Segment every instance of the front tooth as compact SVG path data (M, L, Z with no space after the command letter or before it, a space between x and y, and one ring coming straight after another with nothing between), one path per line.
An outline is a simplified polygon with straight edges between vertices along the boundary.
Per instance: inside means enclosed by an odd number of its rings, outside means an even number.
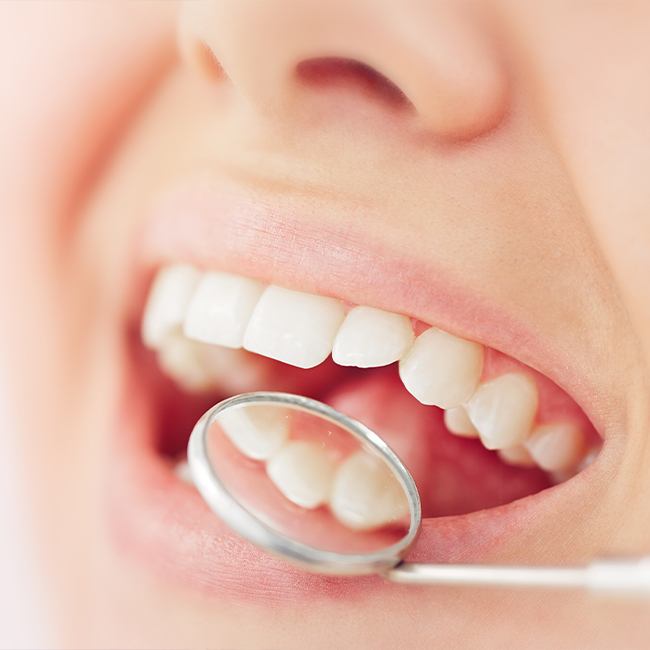
M399 366L400 376L407 390L423 404L434 405L443 408L450 408L458 406L467 400L472 394L480 378L483 364L483 348L480 344L462 339L435 328L430 328L419 336L406 356L401 359Z
M303 441L295 441L289 443L273 456L266 466L267 473L271 480L287 499L300 506L307 509L317 508L327 502L330 494L335 465L326 452L322 447L314 443Z
M200 280L190 301L184 323L184 332L187 337L207 343L233 348L241 348L243 341L244 333L254 309L264 289L264 285L257 281L240 276L221 272L207 272Z
M323 362L330 354L336 334L345 316L343 305L339 300L286 289L271 285L265 290L254 310L244 336L244 349L302 368L311 368Z
M146 346L153 348L159 348L168 334L182 324L192 294L200 276L200 272L194 267L184 264L176 264L165 267L159 271L151 287L143 317L142 330L142 338Z
M335 339L332 354L333 359L338 365L364 368L384 366L399 360L408 350L413 341L414 336L410 320L405 316L366 306L358 306L349 311Z
M444 422L448 430L455 435L472 438L478 437L478 432L472 423L465 408L460 406L445 410L444 415Z
M528 437L535 417L538 403L538 393L534 382L528 375L513 372L502 375L480 385L468 403L467 408L471 421L478 430L483 445L489 449L505 449L519 445Z
M505 463L516 466L525 467L535 467L535 462L524 445L520 445L518 446L500 450L497 452L499 456Z
M530 454L540 468L549 471L559 471L568 469L577 465L583 456L585 449L585 439L582 430L573 424L574 423L562 423L546 424L535 427L525 444Z
M368 530L405 520L409 512L407 497L403 489L393 474L384 462L360 450L347 458L339 467L334 479L330 501L330 507L335 517L349 528L357 530Z
M226 435L241 452L248 457L257 460L267 460L282 449L289 435L289 428L288 417L282 410L276 407L260 406L247 406L228 409L219 414L216 419Z

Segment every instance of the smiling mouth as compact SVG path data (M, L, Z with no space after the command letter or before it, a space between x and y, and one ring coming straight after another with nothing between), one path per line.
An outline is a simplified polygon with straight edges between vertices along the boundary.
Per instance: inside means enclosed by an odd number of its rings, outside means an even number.
M119 540L142 550L155 538L159 564L181 566L201 584L235 593L247 593L264 582L262 566L284 573L288 591L296 592L295 570L266 559L244 541L234 541L179 473L192 426L209 406L236 393L263 390L292 392L318 399L371 427L394 449L415 479L423 505L423 533L418 543L426 556L428 548L439 558L469 557L481 561L481 553L521 526L542 498L571 483L597 456L602 440L576 401L548 377L495 348L445 330L440 323L389 305L357 302L322 279L316 293L307 273L303 282L287 258L283 274L259 264L270 253L260 246L256 263L242 242L253 222L229 221L221 196L220 236L216 235L214 202L200 191L202 208L194 211L205 221L208 205L211 240L217 242L214 257L206 255L200 229L195 230L192 255L182 237L169 238L170 233L188 232L187 212L172 208L173 229L166 214L158 219L148 264L154 276L140 295L133 325L142 335L131 337L132 370L121 427L130 433L122 438L119 488L111 490ZM311 510L328 508L337 516L337 503L354 501L352 484L360 479L352 458L332 462L318 446L293 441L254 422L236 423L228 437L239 452L265 470L274 489L295 506ZM387 485L374 479L375 498L367 499L369 488L358 492L370 504L366 521L354 521L354 528L375 528L389 524L399 506L381 499ZM374 285L382 282L381 261L366 270ZM445 531L449 548L426 535ZM237 571L244 557L256 570ZM254 233L271 232L255 220ZM315 580L299 583L310 590L318 589ZM184 543L171 539L183 529ZM150 519L143 527L143 508ZM186 191L183 204L192 203ZM276 232L287 226L276 222Z
M217 271L202 271L188 264L173 264L161 269L152 287L144 314L142 331L145 344L156 351L159 368L186 394L205 395L216 401L240 392L270 390L306 393L373 427L402 458L417 482L427 516L456 515L509 502L572 476L594 455L596 440L587 419L565 393L543 377L502 354L407 317L368 306L346 305L340 300L270 285L246 277ZM345 483L338 478L350 472L344 461L333 467L324 449L288 441L273 423L250 422L231 426L230 439L246 457L265 463L270 482L290 501L305 508L336 507ZM383 485L376 484L376 508L380 509ZM381 521L380 511L367 510L370 521ZM451 435L465 439L457 445Z

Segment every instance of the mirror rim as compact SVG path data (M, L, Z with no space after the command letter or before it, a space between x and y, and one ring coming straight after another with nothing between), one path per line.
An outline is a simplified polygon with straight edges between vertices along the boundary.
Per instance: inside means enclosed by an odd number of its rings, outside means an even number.
M236 533L262 549L281 557L311 572L333 575L360 575L385 572L400 563L405 553L415 540L420 529L421 517L420 498L414 480L399 458L385 442L369 427L317 400L289 393L261 391L241 394L225 399L209 409L197 422L190 436L188 444L188 462L195 485L208 506ZM228 408L262 404L285 405L292 408L317 415L348 431L359 440L370 445L390 467L407 495L410 519L408 531L398 542L378 551L349 554L319 549L299 542L277 531L259 519L233 497L219 478L209 460L207 437L211 426L218 414Z

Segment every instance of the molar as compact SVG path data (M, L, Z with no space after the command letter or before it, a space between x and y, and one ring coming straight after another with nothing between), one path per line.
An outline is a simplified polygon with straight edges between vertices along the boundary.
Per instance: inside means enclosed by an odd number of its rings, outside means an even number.
M517 446L525 441L531 430L538 406L538 394L536 384L527 374L512 372L500 376L480 385L467 404L468 413L472 422L479 432L482 443L488 449L506 449Z
M200 279L189 303L184 323L184 333L189 338L216 345L232 348L242 347L245 330L255 307L264 289L264 284L241 276L220 272L207 272Z
M413 341L414 335L410 319L405 316L366 306L357 306L349 311L336 336L332 353L333 360L340 365L364 368L384 366L398 361L407 352Z
M244 349L302 368L311 368L317 366L327 358L331 352L336 334L345 316L343 305L339 300L291 290L271 285L263 293L254 310L244 336Z
M549 471L560 471L569 469L576 466L582 458L585 452L585 438L582 430L571 422L546 424L535 427L525 444L530 454L540 468Z
M369 530L404 520L409 514L408 504L404 490L384 462L360 450L347 458L339 467L334 479L330 501L330 508L335 517L347 527L356 530Z
M304 441L291 441L281 449L267 462L266 469L269 478L288 500L306 509L314 509L328 502L335 469L335 464L324 449L315 443Z
M423 404L432 405L447 409L461 405L471 396L479 381L483 365L483 348L480 344L463 339L433 327L420 334L408 353L400 360L399 371L402 381L409 392Z

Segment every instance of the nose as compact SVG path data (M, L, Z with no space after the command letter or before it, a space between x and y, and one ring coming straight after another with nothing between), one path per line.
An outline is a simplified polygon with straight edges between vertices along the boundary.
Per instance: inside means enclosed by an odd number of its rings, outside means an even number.
M187 61L211 78L220 69L256 110L269 114L287 113L300 99L301 90L297 72L304 63L325 59L345 60L371 69L400 90L425 128L440 137L469 139L491 130L503 119L508 107L508 75L496 41L479 9L464 1L410 0L223 0L202 2L191 0L183 6L179 23L181 49Z

